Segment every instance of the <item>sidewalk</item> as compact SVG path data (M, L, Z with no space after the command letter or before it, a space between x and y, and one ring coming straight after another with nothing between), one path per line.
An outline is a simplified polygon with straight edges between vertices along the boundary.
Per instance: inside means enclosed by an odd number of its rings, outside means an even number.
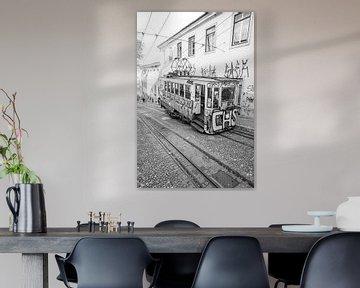
M242 126L250 130L254 130L255 127L254 118L243 116L238 115L238 116L236 120L236 125L238 126Z

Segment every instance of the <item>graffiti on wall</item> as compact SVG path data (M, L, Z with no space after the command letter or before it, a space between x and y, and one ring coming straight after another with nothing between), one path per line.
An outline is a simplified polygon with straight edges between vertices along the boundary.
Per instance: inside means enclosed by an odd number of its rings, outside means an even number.
M225 67L224 76L224 77L229 78L247 78L250 76L249 74L248 59L241 59L241 65L239 59L238 61L237 59L235 64L232 60L230 63L226 63Z
M246 90L243 94L244 97L243 97L246 101L247 102L253 103L254 101L254 85L248 85Z
M254 110L254 102L255 98L254 93L254 85L248 85L246 89L247 90L243 92L242 96L242 100L240 104L242 112L242 114L249 116Z
M196 72L196 68L194 64L191 65L190 63L191 67L189 71L189 75L194 76Z
M218 76L216 74L216 67L211 65L207 66L209 67L201 67L201 76L208 77L214 77Z
M173 74L180 75L195 75L196 70L195 66L191 64L187 58L179 58L177 57L172 61L171 66L171 70Z

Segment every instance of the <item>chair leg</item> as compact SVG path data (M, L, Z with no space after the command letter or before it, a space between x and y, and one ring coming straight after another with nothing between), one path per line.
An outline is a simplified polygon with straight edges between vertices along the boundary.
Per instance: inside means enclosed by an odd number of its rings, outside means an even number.
M287 283L280 280L277 280L274 285L274 288L277 288L279 284L280 283L284 283L284 286L282 287L287 288L288 287Z

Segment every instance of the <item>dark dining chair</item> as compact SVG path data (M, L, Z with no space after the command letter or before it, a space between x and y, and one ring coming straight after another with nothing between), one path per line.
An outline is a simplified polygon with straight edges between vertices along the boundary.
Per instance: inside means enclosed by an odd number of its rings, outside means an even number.
M75 269L74 266L69 263L65 262L64 264L64 268L65 272L68 282L75 283L77 283L77 274ZM84 223L80 224L80 229L83 230L88 230L89 228L89 224L87 223ZM60 273L56 278L58 280L63 282L63 279ZM95 223L95 229L98 230L99 228L99 224L97 223ZM67 253L66 256L67 258L69 255L69 253Z
M256 238L245 236L220 236L211 239L208 243L203 252L195 277L192 288L269 288L269 282L262 252L259 242Z
M70 287L65 270L65 263L69 263L75 268L77 275L77 288L91 288L95 287L108 288L143 288L143 274L146 267L153 262L157 262L150 254L144 242L138 238L112 238L102 237L100 238L83 238L78 241L73 250L68 257L64 258L58 255L55 256L61 276L66 287ZM160 266L157 264L154 274L154 282ZM152 282L150 287L153 287Z
M274 283L274 288L277 288L280 283L283 283L284 287L285 288L289 285L300 285L300 281L302 272L307 255L307 253L268 253L268 275L278 280ZM273 224L268 227L273 228L278 228L286 224Z
M162 265L154 287L159 288L190 288L192 284L196 271L201 255L200 253L158 253L152 254L156 259L161 259ZM169 229L184 228L201 228L196 223L186 220L166 220L155 225L155 229L171 228ZM147 270L147 274L146 277L150 282L153 277L153 272L154 268L151 264Z
M316 242L310 251L306 261L301 280L300 288L356 288L360 287L360 232L348 232L346 233L339 233L326 236Z

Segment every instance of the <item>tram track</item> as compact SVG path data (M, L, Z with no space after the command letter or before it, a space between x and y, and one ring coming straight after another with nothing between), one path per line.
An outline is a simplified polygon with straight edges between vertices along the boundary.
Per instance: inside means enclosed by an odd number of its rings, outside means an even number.
M243 187L254 187L254 182L250 179L243 175L215 157L197 145L193 143L172 129L164 125L156 119L142 114L141 118L146 117L148 121L153 125L150 126L154 127L156 126L161 128L153 128L159 130L161 130L160 134L162 134L163 138L171 142L169 139L170 137L177 141L176 145L172 143L174 145L179 149L179 143L183 142L186 147L182 149L181 153L185 154L184 151L186 151L186 154L192 154L192 159L190 159L190 162L194 162L196 158L198 158L196 166L204 173L203 170L207 169L212 172L205 173L207 177L213 180L217 185L217 187L226 188L231 188L228 186L220 183L214 178L214 174L218 176L220 174L233 183L235 182L239 183L235 187L239 185ZM205 164L203 163L208 163L207 167L201 166ZM197 154L197 157L193 156ZM166 133L168 135L163 135Z
M254 148L254 145L249 143L246 143L246 142L235 139L226 135L223 135L227 132L231 133L228 131L224 132L221 132L223 133L219 134L220 136L235 142L248 147L253 148ZM235 134L237 133L232 133Z
M235 127L234 129L228 131L229 133L239 135L245 138L247 138L253 140L254 140L254 133L249 131L244 130L240 128Z
M225 135L223 134L227 133L241 136L248 139L253 140L254 140L254 132L250 131L247 130L237 126L233 128L234 129L224 131L218 134L219 135L223 137L238 143L249 147L254 148L254 145L235 139ZM146 109L151 110L160 114L162 112L157 109L152 107L147 106Z
M191 180L195 187L202 188L217 188L221 187L216 181L207 175L195 164L182 152L157 129L146 120L144 116L138 116L139 119L148 129L161 146L169 155L178 166L185 174L189 176Z

